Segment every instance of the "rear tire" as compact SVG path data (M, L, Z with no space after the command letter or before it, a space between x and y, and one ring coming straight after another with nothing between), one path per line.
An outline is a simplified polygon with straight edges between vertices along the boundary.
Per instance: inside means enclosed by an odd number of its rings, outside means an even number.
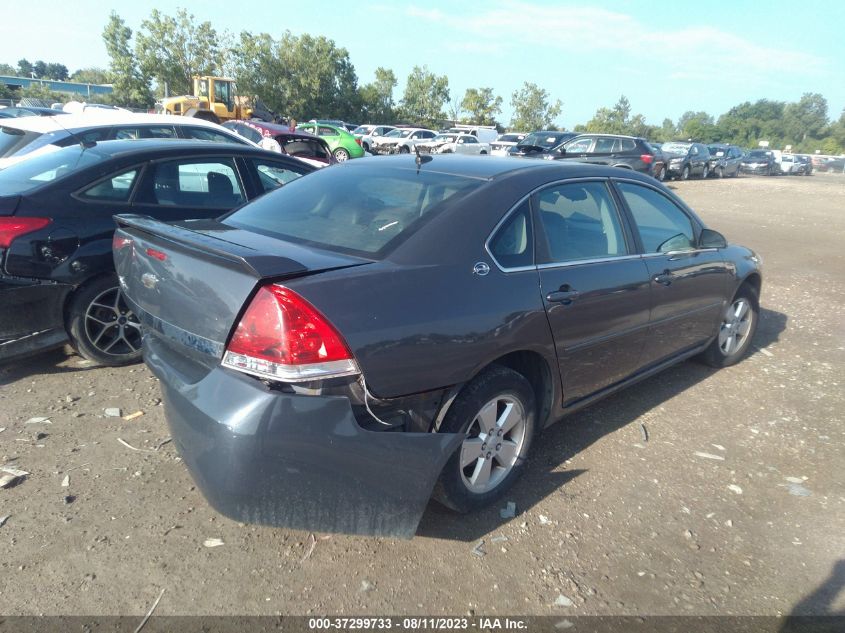
M744 285L739 289L731 302L725 309L719 328L719 332L710 345L701 355L701 360L711 366L719 368L725 367L738 363L748 352L759 321L759 301L756 295L748 285Z
M339 162L343 162L347 161L350 157L349 153L346 149L342 148L338 148L333 152L335 159Z
M67 313L67 325L71 343L84 358L103 366L120 366L140 361L142 356L141 345L141 326L139 320L127 307L115 275L108 275L89 282L78 290L70 303Z
M472 380L461 392L449 410L440 428L440 432L465 435L464 441L447 462L435 487L433 498L458 513L468 513L493 504L501 498L521 474L535 434L536 422L535 396L531 385L522 374L503 366L492 366Z
M406 154L410 153L410 151L409 147L405 146L403 146L399 148L399 153L402 154Z

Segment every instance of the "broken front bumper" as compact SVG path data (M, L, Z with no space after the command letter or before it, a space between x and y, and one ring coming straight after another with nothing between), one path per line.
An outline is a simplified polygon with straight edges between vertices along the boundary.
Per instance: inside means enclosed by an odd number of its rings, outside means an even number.
M219 367L190 378L188 364L161 342L148 336L144 344L146 362L161 382L166 415L176 447L208 502L218 511L235 520L303 530L412 538L444 464L463 439L461 435L449 434L368 431L358 426L347 398L335 396L305 396L275 391L259 380Z

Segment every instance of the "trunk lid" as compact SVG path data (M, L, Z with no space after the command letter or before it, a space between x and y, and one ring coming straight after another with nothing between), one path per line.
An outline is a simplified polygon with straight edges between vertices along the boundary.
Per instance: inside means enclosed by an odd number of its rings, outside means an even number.
M124 294L150 335L161 337L190 351L204 361L221 360L231 330L261 281L275 281L369 263L366 259L321 250L225 225L214 220L192 220L170 224L157 221L145 216L115 215L118 227L114 240L114 255L116 268Z

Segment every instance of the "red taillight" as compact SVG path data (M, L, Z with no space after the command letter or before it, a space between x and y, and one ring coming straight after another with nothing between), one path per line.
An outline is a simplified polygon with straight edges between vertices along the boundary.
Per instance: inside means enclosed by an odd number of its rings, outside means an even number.
M360 146L362 145L362 143L361 139L356 137L355 140L356 144Z
M342 337L326 318L295 292L282 286L268 285L259 289L240 321L229 343L223 361L224 365L259 376L294 382L358 373L358 368L348 347Z
M649 154L642 154L640 158L642 162L646 164L650 164L654 161L654 156Z
M112 247L113 251L118 251L132 244L132 240L126 237L121 236L116 233L113 237Z
M147 248L145 252L148 256L160 261L164 261L168 258L166 254L158 250L150 248Z
M0 217L0 248L8 248L14 240L26 234L43 228L49 224L51 220L47 218L29 217Z

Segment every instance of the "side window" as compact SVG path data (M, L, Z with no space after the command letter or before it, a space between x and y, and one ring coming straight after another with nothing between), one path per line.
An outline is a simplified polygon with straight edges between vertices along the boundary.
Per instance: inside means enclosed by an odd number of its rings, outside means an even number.
M217 131L212 129L208 129L197 127L191 127L189 126L182 129L183 135L185 138L215 142L228 143L239 142L237 138Z
M175 130L172 126L151 126L149 127L145 127L141 129L142 134L142 138L174 138L177 136Z
M610 153L614 151L614 146L616 139L612 138L600 137L596 139L595 148L592 153Z
M302 176L302 174L285 165L271 161L260 159L252 159L252 163L256 170L263 192L268 192L284 185Z
M203 159L168 161L151 166L152 175L151 186L139 196L139 201L168 206L179 206L226 209L235 207L245 201L245 196L238 180L232 159Z
M328 127L320 126L318 130L318 136L337 136L340 134L332 128Z
M129 200L133 185L137 177L139 170L135 169L122 173L97 183L80 194L81 197L92 200L100 200L112 202L125 202Z
M470 144L478 144L479 142L476 137L469 136L464 138L465 143Z
M552 186L537 194L538 216L546 234L551 262L563 262L584 259L600 258L628 254L618 212L605 183L601 182L584 182Z
M530 206L526 200L498 230L490 241L490 252L498 264L503 268L513 268L533 265L534 254L533 249L533 240L530 216Z
M626 182L618 182L617 186L631 211L645 249L646 253L659 253L694 249L694 232L692 222L685 212L667 197L650 188Z
M78 131L52 144L62 147L83 143L89 143L101 141L108 139L111 132L111 128L108 127L104 128L100 128L84 131Z
M626 152L630 152L636 150L636 142L632 139L619 139L620 147L619 151Z
M114 139L118 140L129 139L136 139L141 138L141 130L137 127L120 127L122 128L115 128Z
M567 153L574 153L579 154L588 152L593 140L591 137L587 137L578 139L571 143L566 144L564 147Z

